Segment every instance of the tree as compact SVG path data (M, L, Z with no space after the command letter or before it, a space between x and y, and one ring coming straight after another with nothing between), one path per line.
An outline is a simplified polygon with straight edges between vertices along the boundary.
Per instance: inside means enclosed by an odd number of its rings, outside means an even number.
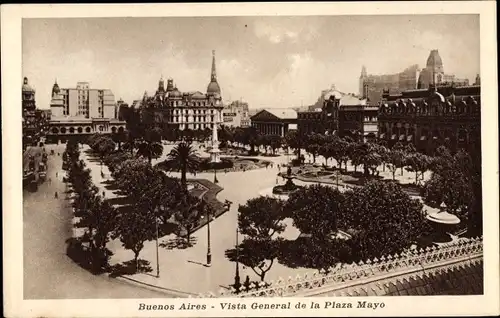
M406 159L410 153L415 151L415 147L411 144L406 146L401 143L402 142L398 142L393 146L392 150L396 152L398 156L400 156L399 160L397 162L398 167L401 169L401 176L403 176L405 164L406 164Z
M130 197L134 202L138 202L142 197L144 193L151 185L157 183L158 179L163 177L163 172L156 168L149 165L147 161L140 159L132 159L124 162L119 166L113 174L113 177L120 186L120 190L126 195Z
M357 260L364 260L400 252L415 242L421 237L430 233L430 229L422 210L423 206L418 200L411 199L402 189L399 185L393 182L371 181L361 188L346 192L342 215L339 222L339 227L353 234L352 240Z
M271 240L274 234L279 234L283 232L286 226L282 222L286 216L283 210L284 203L276 198L260 196L259 197L248 200L246 204L239 207L238 224L241 233L248 236L249 238L261 240Z
M143 209L139 206L134 205L131 209L123 209L119 219L117 228L114 234L113 238L119 238L124 248L131 250L134 254L134 260L136 264L136 270L140 269L138 261L139 255L144 246L144 242L149 241L154 239L156 234L156 225L155 214Z
M332 148L331 156L335 159L338 165L338 169L342 169L342 163L345 162L346 171L347 171L348 149L349 145L347 141L336 136L334 136L332 140L331 146Z
M134 147L137 148L136 156L147 158L149 163L151 164L153 158L156 159L160 157L163 153L163 146L161 143L161 130L158 128L151 129L145 129L145 136L136 141Z
M407 169L412 172L415 172L415 184L418 185L420 181L424 179L424 173L429 169L431 162L431 158L424 154L418 152L414 152L409 155L406 160Z
M160 165L168 170L181 171L181 184L185 190L187 186L186 172L192 172L190 173L196 172L199 167L200 163L200 159L196 151L191 144L185 142L181 142L174 148L171 151L168 155L167 160Z
M282 138L279 136L271 136L269 141L269 145L274 155L276 154L276 150L280 148L281 148L282 144Z
M433 172L430 180L426 182L422 192L425 203L434 207L439 207L443 201L446 205L448 210L456 214L463 219L468 218L468 213L476 200L481 199L475 196L476 188L481 188L480 175L479 171L480 161L474 163L474 159L467 153L463 151L460 151L453 156L447 152L443 152L441 157L436 158L436 162L433 168Z
M282 233L286 226L283 221L286 216L283 209L284 205L282 201L274 198L261 196L247 201L245 205L240 205L238 219L238 224L240 233L246 236L242 243L238 248L238 252L232 249L226 251L226 255L230 260L235 261L237 257L239 261L252 269L263 281L266 274L272 266L275 259L278 255L279 247L282 240L274 236Z
M405 155L403 151L401 150L396 149L392 149L388 151L387 156L387 165L390 171L392 172L393 180L395 180L395 175L396 171L399 167L401 170L404 165Z
M245 238L241 244L235 249L230 249L225 252L227 258L232 261L238 261L244 265L252 269L256 275L258 275L262 282L264 281L266 273L271 269L273 264L279 253L279 249L282 239L270 240L262 240Z
M181 200L177 203L176 212L174 212L174 217L181 229L185 231L186 235L186 239L188 244L190 243L190 237L194 228L199 224L201 217L208 214L209 216L211 211L206 211L212 208L206 202L197 198L193 196L187 192L184 192L181 198ZM180 231L178 234L180 235Z
M341 211L344 198L342 193L338 189L331 187L318 184L301 188L290 195L285 205L285 209L293 220L294 226L301 231L301 233L309 234L322 240L337 230L337 222Z
M301 135L295 130L291 130L286 133L285 138L285 142L287 146L297 151L297 160L300 160L301 149L305 143L304 142L304 137Z

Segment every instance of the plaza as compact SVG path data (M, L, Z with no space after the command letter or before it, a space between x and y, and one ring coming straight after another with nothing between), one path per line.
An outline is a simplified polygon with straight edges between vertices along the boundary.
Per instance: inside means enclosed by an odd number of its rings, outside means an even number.
M276 181L283 183L276 175L280 172L285 172L285 166L291 157L282 151L278 157L267 157L257 156L252 158L269 160L273 162L273 167L264 168L246 171L229 172L225 173L220 171L217 174L218 183L223 189L217 196L218 201L230 200L232 204L229 211L211 221L210 226L211 233L210 240L212 259L211 267L206 266L206 258L208 242L207 227L203 226L192 235L194 246L183 249L173 248L171 243L176 240L176 235L172 234L159 238L159 259L160 277L155 277L156 261L156 241L145 242L139 258L149 261L152 272L124 276L117 279L143 287L154 286L168 294L173 292L193 296L201 293L216 292L222 289L229 290L234 281L236 263L232 262L226 258L225 251L235 247L237 223L238 207L245 204L247 200L263 195L272 196L272 187L276 185ZM117 196L116 191L112 191L106 188L106 180L112 177L106 165L101 166L98 160L89 157L89 147L85 144L81 150L81 157L91 170L92 180L107 200ZM312 268L290 268L276 261L266 275L266 281L278 280L314 272ZM108 247L114 254L111 260L111 266L133 259L133 252L123 249L119 240L109 242ZM291 219L285 219L286 229L281 235L284 239L291 240L297 239L301 233L293 225ZM252 269L239 264L239 273L242 280L248 275L251 281L255 281L259 279ZM154 165L166 159L169 152L175 147L171 144L163 145L164 149L162 156L152 161ZM213 182L214 172L200 172L196 174L196 179L205 179ZM411 183L413 178L407 171L404 176L397 175L398 183ZM209 157L208 153L196 143L195 147L201 157ZM294 180L295 184L303 186L318 183ZM392 179L390 173L380 172L381 176ZM320 157L316 159L317 164L324 163L324 159ZM179 177L180 173L168 172L170 176ZM194 174L189 174L188 178L195 178ZM352 166L348 165L348 170L353 170ZM306 160L312 160L308 154ZM239 241L243 240L240 234ZM382 167L377 168L382 172ZM282 167L280 171L278 165ZM240 184L245 186L236 186Z

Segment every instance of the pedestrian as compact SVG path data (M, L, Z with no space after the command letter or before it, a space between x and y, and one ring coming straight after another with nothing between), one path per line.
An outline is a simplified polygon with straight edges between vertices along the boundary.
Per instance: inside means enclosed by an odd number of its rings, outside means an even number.
M49 184L51 184L51 178L48 179Z
M276 177L276 184L278 184L279 180L278 181L278 177Z
M58 176L58 172L56 172L56 179Z
M105 197L105 191L102 192L103 197Z
M58 194L56 190L55 195L56 200L58 198Z

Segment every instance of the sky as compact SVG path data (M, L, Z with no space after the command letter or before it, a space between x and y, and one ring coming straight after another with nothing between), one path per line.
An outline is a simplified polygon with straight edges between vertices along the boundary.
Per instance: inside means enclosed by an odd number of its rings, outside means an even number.
M348 93L358 93L361 68L365 65L369 74L396 74L414 63L424 67L431 49L438 49L443 62L445 73L473 81L479 70L479 15L396 15L391 16L308 16L286 17L193 17L143 18L78 18L24 19L22 27L23 74L36 90L37 108L50 108L51 87L56 79L60 87L67 88L75 87L78 81L90 82L90 88L111 89L117 100L121 98L130 104L133 100L141 98L145 91L153 95L161 77L172 78L180 91L205 91L210 80L212 50L216 51L217 74L224 101L241 100L248 102L250 108L276 107L295 107L314 104L322 90L335 85L338 90Z

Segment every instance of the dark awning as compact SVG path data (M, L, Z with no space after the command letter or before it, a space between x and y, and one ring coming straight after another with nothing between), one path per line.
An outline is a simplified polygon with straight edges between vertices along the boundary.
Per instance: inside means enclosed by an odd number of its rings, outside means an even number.
M399 137L399 141L403 141L405 139L405 135L400 135Z
M391 136L391 140L395 140L396 138L396 134L394 134Z
M413 135L408 135L407 137L407 141L411 141L413 139Z

